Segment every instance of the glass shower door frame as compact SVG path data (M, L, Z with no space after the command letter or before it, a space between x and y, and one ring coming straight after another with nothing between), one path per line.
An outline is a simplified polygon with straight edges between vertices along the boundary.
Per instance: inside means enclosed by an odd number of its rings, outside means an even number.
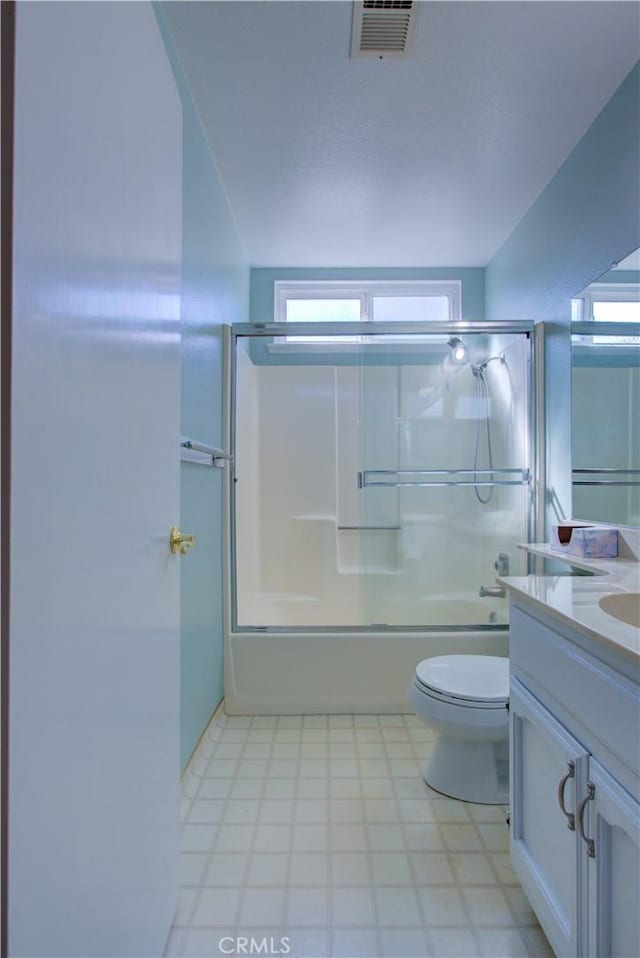
M385 323L364 322L350 323L243 323L225 327L226 418L225 429L231 464L225 471L225 533L224 590L226 617L229 633L366 633L372 630L372 625L346 626L285 626L247 625L238 622L238 592L236 528L237 514L236 484L237 410L237 357L238 341L247 338L262 338L281 341L288 337L316 337L324 339L326 349L326 337L371 337L374 343L377 337L394 336L396 349L400 344L397 337L422 335L447 337L480 334L508 334L525 336L529 341L526 421L529 486L526 520L526 538L533 542L542 531L544 471L544 426L543 421L544 385L541 373L544 359L544 325L526 321L479 322ZM417 632L506 631L509 625L497 624L467 625L375 625L375 632L403 633Z

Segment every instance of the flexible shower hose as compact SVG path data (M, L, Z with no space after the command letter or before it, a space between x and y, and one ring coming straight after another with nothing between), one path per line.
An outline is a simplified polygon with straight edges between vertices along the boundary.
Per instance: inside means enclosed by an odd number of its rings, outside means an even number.
M493 469L493 460L489 411L489 391L486 379L485 366L479 366L472 369L476 382L476 392L479 400L484 399L486 411L485 421L486 425L486 440L489 471ZM478 487L477 471L479 467L481 426L481 417L477 421L474 461L474 492L478 501L483 504L490 502L494 493L494 486L489 486L487 495L484 499Z

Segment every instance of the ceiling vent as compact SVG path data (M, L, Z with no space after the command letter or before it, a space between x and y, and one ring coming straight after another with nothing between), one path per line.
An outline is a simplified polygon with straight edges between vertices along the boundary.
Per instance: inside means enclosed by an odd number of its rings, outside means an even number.
M353 11L351 57L388 58L406 58L410 55L415 26L418 4L417 0L363 0L363 2L354 2Z

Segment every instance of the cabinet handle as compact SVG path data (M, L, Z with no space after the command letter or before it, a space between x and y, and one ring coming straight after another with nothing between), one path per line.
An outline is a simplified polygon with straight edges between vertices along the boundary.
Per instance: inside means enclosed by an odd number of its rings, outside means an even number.
M567 763L568 771L561 780L558 786L558 802L561 810L567 820L567 826L569 830L575 831L575 817L573 813L567 811L564 801L564 795L565 787L569 779L573 779L575 775L575 763L570 760Z
M590 858L595 858L595 844L594 839L590 838L585 834L584 827L584 816L587 803L595 798L595 785L591 782L587 782L587 794L583 799L580 804L577 817L578 821L578 832L580 836L585 842L587 846L587 856Z

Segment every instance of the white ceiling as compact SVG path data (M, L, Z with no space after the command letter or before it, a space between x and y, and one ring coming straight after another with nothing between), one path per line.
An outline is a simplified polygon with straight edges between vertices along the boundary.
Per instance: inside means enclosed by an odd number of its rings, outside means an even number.
M626 2L420 2L413 55L407 60L349 59L352 5L348 0L269 2L183 2L163 4L251 265L260 266L483 266L489 261L588 128L640 55L639 4Z

